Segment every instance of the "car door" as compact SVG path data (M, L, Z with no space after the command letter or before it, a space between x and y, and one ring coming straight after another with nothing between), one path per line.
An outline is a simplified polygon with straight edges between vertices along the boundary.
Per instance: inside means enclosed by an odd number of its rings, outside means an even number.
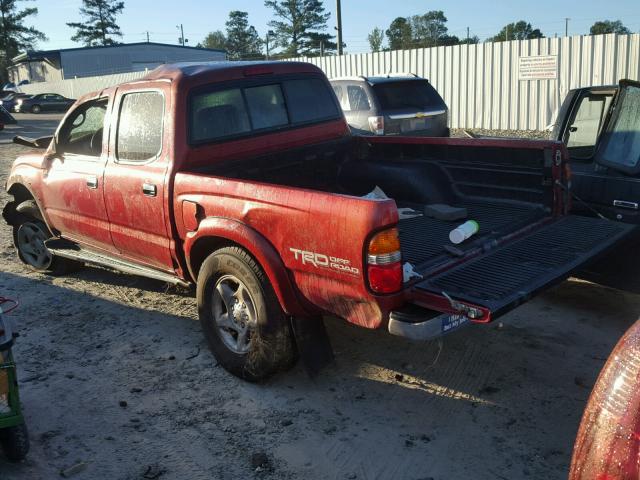
M124 257L139 263L167 271L174 271L170 246L171 240L168 224L168 193L165 189L165 179L171 158L168 146L163 142L165 111L169 111L170 91L162 88L142 89L133 86L119 89L116 96L110 140L110 152L105 174L105 201L114 245Z
M103 197L104 193L103 175L107 157L107 142L104 133L108 120L108 110L110 106L108 96L87 101L80 105L68 115L56 134L55 153L50 155L44 160L43 187L43 203L53 228L61 232L62 236L96 250L111 252L115 251L111 237L109 223Z
M597 196L598 203L609 213L608 217L629 223L640 224L640 82L622 80L607 122L600 136L594 157L597 168L603 170L601 177L592 194Z

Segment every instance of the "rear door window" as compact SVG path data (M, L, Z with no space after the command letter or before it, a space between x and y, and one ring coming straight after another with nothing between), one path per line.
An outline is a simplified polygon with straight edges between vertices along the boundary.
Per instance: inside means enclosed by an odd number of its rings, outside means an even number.
M118 161L142 162L153 158L159 154L162 146L162 139L164 104L164 96L159 92L137 92L126 94L122 97L118 122L117 139L116 147Z
M432 87L430 83L424 80L407 80L409 81L387 82L378 83L372 87L382 108L386 110L403 109L422 109L431 107L444 108L444 102L436 90Z
M198 93L191 96L189 117L190 131L190 142L195 143L203 143L248 134L253 131L264 131L280 129L308 123L320 122L341 117L330 89L323 80L311 78L285 80L271 84Z
M351 111L366 111L370 110L370 106L367 94L365 90L361 86L353 85L349 85L347 88L347 93L349 106Z

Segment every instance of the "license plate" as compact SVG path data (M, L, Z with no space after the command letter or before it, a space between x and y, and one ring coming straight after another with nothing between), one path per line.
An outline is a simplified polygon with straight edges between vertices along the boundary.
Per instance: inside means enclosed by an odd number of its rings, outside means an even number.
M455 315L444 316L441 321L441 331L443 335L457 329L465 325L469 320L465 315L459 315L455 314Z

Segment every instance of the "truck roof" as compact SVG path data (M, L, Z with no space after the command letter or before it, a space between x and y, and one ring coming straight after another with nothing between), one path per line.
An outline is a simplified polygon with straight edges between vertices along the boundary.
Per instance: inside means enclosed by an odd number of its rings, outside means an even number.
M225 80L256 75L296 73L323 73L319 68L309 63L301 62L266 61L214 61L210 62L187 62L161 65L145 76L142 80L179 80L183 78L198 79L218 76Z

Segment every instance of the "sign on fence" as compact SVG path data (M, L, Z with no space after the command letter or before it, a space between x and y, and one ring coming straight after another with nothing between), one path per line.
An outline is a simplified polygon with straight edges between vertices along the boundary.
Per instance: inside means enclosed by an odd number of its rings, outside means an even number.
M558 55L544 55L542 56L531 56L519 57L519 80L548 80L557 78L558 64Z

